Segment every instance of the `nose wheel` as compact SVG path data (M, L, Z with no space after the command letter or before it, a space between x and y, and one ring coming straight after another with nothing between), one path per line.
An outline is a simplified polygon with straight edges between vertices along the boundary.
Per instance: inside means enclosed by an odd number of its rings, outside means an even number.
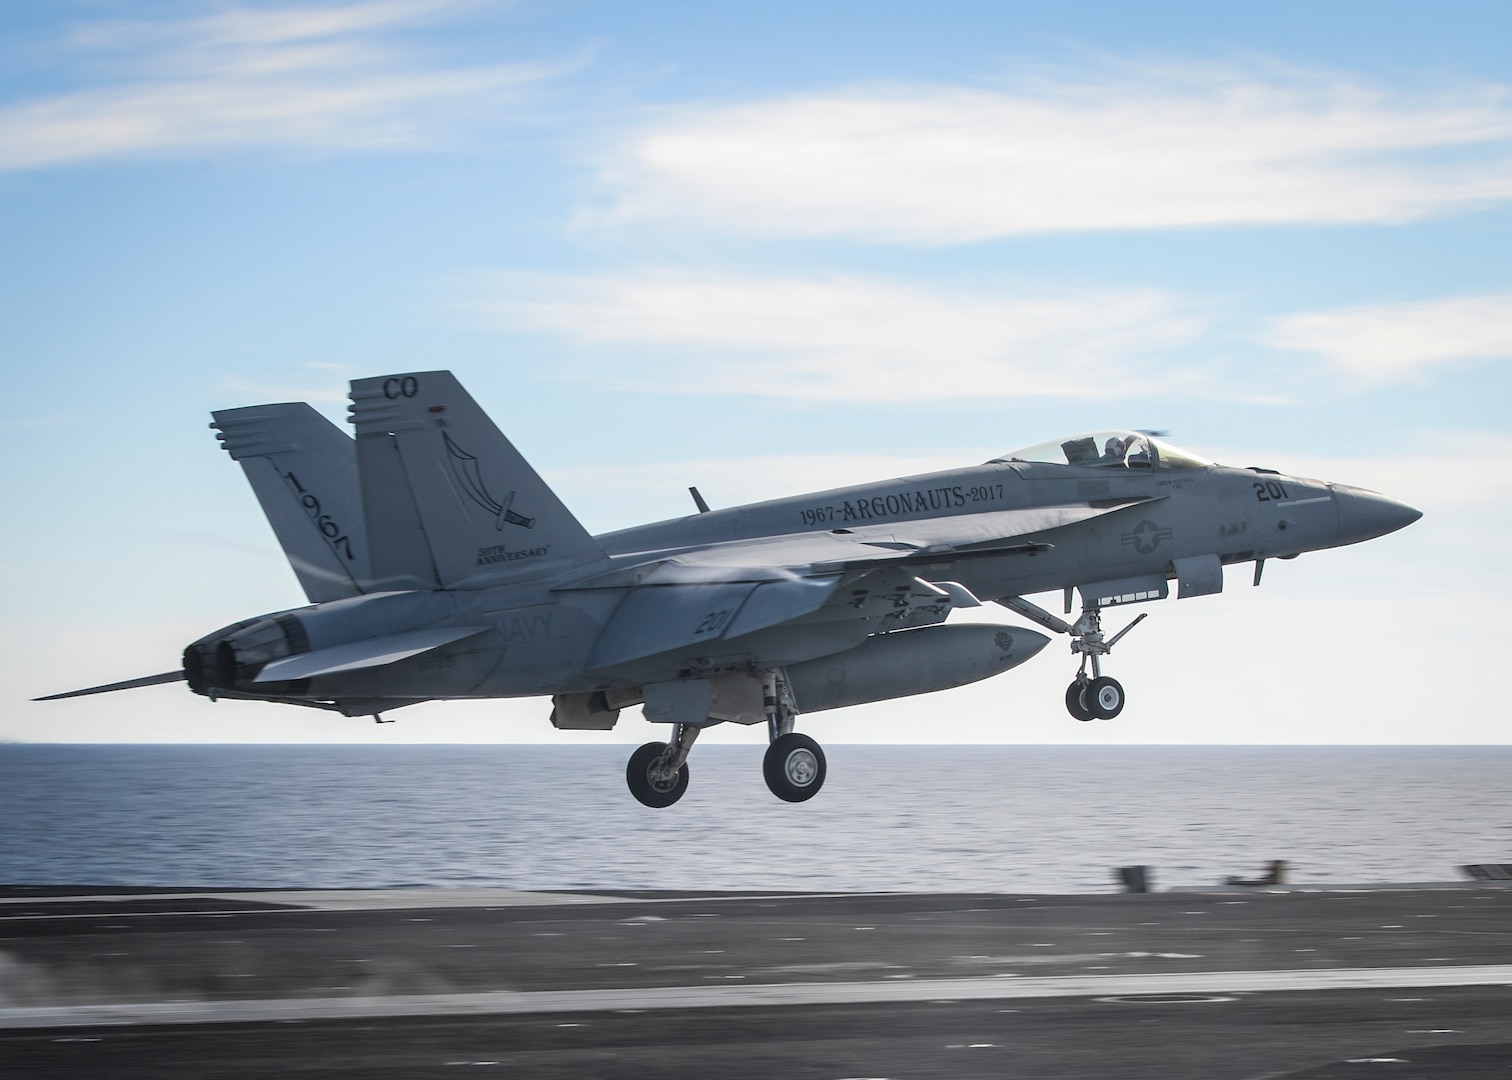
M1092 721L1094 717L1087 702L1086 695L1088 687L1087 683L1078 680L1072 682L1068 688L1066 694L1065 702L1067 710L1074 719L1085 722Z
M1093 679L1079 678L1071 683L1066 693L1066 706L1071 715L1079 721L1090 721L1096 719L1112 719L1122 711L1125 699L1122 685L1112 677L1101 676Z

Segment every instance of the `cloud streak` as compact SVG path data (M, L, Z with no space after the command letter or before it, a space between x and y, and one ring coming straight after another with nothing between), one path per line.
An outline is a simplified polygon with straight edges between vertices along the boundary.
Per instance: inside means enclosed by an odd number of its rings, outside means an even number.
M236 375L229 375L222 379L222 384L227 390L247 397L259 402L274 401L301 401L324 404L345 405L348 399L347 385L338 382L314 389L296 385L278 384L252 380ZM332 369L338 365L305 365L312 368Z
M1429 96L1392 93L1348 77L1291 71L1170 67L988 89L935 85L866 87L683 110L656 119L609 152L601 170L608 205L583 215L584 223L602 226L646 221L753 234L839 236L875 241L945 245L1033 233L1238 225L1398 223L1512 199L1512 88L1490 84Z
M1396 304L1355 306L1290 315L1273 320L1265 336L1267 343L1279 348L1318 354L1345 372L1371 385L1419 377L1441 366L1479 361L1512 359L1512 292L1443 298Z
M1051 294L935 288L859 276L791 277L650 270L573 278L500 275L490 282L481 308L489 320L512 329L548 333L614 359L595 367L592 376L665 392L719 393L828 400L878 401L1016 398L1052 395L1109 396L1149 392L1157 352L1192 339L1202 322L1188 302L1153 289L1097 290ZM1200 381L1166 362L1158 372L1163 393ZM1131 368L1128 360L1147 357L1152 363Z
M202 18L178 22L97 23L78 30L69 41L76 52L114 64L115 76L94 86L0 104L0 170L36 169L131 155L183 153L226 147L277 146L320 152L409 146L427 143L462 113L508 97L529 84L560 74L564 65L508 64L447 70L413 61L383 37L449 13L458 4L441 0L382 0L339 5L272 8L231 7Z

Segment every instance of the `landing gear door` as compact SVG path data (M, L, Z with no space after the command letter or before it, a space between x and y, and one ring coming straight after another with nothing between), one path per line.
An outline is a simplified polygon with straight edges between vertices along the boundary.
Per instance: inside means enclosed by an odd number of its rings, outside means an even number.
M1223 569L1219 557L1215 554L1173 559L1172 564L1172 574L1178 582L1178 599L1218 593L1223 590Z
M1167 581L1159 574L1087 584L1078 587L1085 608L1094 609L1167 598Z

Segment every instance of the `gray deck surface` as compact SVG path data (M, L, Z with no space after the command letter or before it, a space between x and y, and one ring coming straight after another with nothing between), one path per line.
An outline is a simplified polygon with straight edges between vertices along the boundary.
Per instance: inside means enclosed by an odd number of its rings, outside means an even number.
M1512 1077L1512 888L1465 886L1081 896L556 894L421 889L323 893L0 889L0 1077L409 1077L490 1074L549 1077L1233 1077Z

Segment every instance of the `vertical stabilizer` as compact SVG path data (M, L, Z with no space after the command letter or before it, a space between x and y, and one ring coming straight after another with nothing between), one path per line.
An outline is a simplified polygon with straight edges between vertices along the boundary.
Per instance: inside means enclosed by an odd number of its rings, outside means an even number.
M351 385L351 418L355 428L369 535L375 537L374 566L378 579L435 576L429 587L467 587L513 577L534 575L547 568L603 559L601 548L448 371L414 373L358 380ZM415 515L406 530L399 527L401 517ZM377 514L396 519L381 528Z
M319 602L354 596L366 590L370 572L364 520L358 494L358 470L353 440L306 403L283 403L212 412L214 429L225 450L240 464L309 600Z

